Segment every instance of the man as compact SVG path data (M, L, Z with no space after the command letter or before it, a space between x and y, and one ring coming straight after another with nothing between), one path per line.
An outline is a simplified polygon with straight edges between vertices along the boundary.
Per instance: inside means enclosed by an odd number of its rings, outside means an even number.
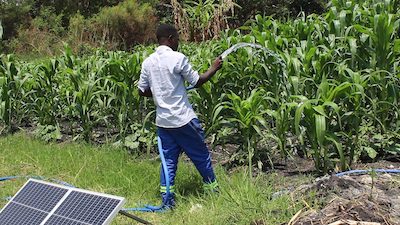
M218 186L212 166L211 161L210 153L204 141L204 133L199 121L190 103L189 102L184 81L188 82L195 87L199 87L210 79L222 66L222 58L217 58L206 73L199 75L197 71L194 71L189 63L188 59L184 54L177 52L179 41L179 36L177 30L171 25L162 24L158 28L156 34L159 45L154 53L144 60L138 86L140 95L148 97L152 97L156 106L156 123L158 130L158 136L160 137L168 171L168 176L170 180L170 191L171 195L166 196L166 183L163 169L161 169L161 191L163 202L166 207L172 207L175 205L174 194L174 183L179 156L182 151L190 158L203 178L204 186L205 190L216 190Z

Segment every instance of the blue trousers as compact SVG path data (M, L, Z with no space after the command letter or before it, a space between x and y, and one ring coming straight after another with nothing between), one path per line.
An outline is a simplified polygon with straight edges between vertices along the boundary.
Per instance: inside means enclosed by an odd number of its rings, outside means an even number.
M177 168L179 155L183 152L190 158L201 175L205 185L211 185L216 188L216 178L212 166L210 153L204 141L204 132L199 121L196 117L187 124L182 127L176 128L166 128L158 127L158 135L161 140L163 151L167 166L169 179L170 179L170 189L173 194L174 190L174 184ZM163 169L161 167L160 183L161 181L161 192L162 194L165 190L166 183Z

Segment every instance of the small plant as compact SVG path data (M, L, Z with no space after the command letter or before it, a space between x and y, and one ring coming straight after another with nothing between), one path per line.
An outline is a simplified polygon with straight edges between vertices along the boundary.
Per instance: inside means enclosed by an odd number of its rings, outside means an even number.
M151 129L150 130L144 126L143 126L139 124L132 124L130 127L131 133L122 139L114 143L114 146L122 146L126 148L131 152L140 154L144 152L146 152L142 150L145 149L147 153L147 155L150 155L152 148L153 150L157 142L156 131Z
M52 125L44 125L38 124L36 130L34 131L34 135L38 138L46 142L56 141L61 140L62 136L60 129L60 128L57 124L56 126Z
M373 198L373 191L375 184L377 176L378 175L375 169L370 169L369 172L369 174L371 178L371 187L369 199L372 200Z

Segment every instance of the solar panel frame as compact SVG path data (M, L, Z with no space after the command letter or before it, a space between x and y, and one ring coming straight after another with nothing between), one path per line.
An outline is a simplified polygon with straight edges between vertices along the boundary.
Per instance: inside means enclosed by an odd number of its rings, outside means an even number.
M92 223L88 223L84 221L77 220L60 215L56 214L57 210L63 206L69 196L72 196L76 193L91 197L91 196L95 196L95 199L102 198L109 200L109 199L117 201L118 203L117 205L113 204L112 206L112 210L108 209L108 217L102 217L101 223L93 223L94 224L108 225L121 209L126 200L122 197L101 193L96 192L72 187L63 186L58 184L51 183L44 181L30 178L22 187L0 211L0 215L4 211L12 204L18 204L30 208L39 212L46 213L47 215L39 225L58 224L65 224L59 222L52 223L50 222L57 219L62 220L68 220L72 222L66 224L86 224L91 225ZM62 198L58 201L56 205L48 212L41 209L36 208L32 206L25 205L14 201L17 198L19 198L19 194L25 191L24 187L25 188L33 183L37 183L41 184L48 185L55 188L60 188L66 191ZM76 205L79 206L79 204Z

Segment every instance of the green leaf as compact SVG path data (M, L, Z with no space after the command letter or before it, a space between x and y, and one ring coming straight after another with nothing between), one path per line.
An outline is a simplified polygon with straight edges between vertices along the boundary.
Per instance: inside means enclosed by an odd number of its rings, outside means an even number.
M400 144L395 144L395 145L390 147L386 150L385 151L391 154L396 155L400 155Z
M138 140L140 141L138 142L143 142L144 143L148 142L147 138L144 136L140 136Z
M347 88L352 86L352 84L348 82L345 82L336 87L331 91L329 96L327 100L329 101L333 101L336 96L337 95L342 91L346 89Z
M357 40L354 38L349 38L348 43L349 41L350 50L354 58L356 55L358 46L357 45Z
M378 134L373 135L373 138L379 141L384 140L384 136L382 134L376 133Z
M305 103L300 103L300 104L296 110L295 113L295 130L297 135L300 135L300 123L303 113L305 107Z
M326 120L324 116L322 115L315 115L315 126L317 138L318 144L322 147L324 144L326 129Z
M369 36L373 36L374 35L372 29L356 24L355 26L354 24L354 27L355 29L363 34L365 34Z
M326 136L327 140L331 141L335 145L339 155L341 164L341 170L345 170L348 169L348 165L345 159L345 157L342 145L336 136L332 135Z
M400 39L396 39L394 42L394 46L393 49L394 47L394 52L398 54L400 53Z
M0 77L0 87L6 84L7 80L7 78L5 77Z
M305 58L306 62L310 62L313 57L314 56L317 49L316 47L312 47L307 53L306 57Z
M139 146L139 142L137 141L133 141L135 142L131 141L125 141L124 146L130 149L137 149Z
M377 153L373 148L369 147L363 147L365 151L366 151L368 155L371 159L375 159L377 155Z
M321 115L325 117L328 117L325 112L324 109L325 108L321 105L317 105L319 106L314 106L313 109Z
M290 76L289 79L292 86L293 86L294 92L296 95L299 91L299 82L300 80L298 76Z

